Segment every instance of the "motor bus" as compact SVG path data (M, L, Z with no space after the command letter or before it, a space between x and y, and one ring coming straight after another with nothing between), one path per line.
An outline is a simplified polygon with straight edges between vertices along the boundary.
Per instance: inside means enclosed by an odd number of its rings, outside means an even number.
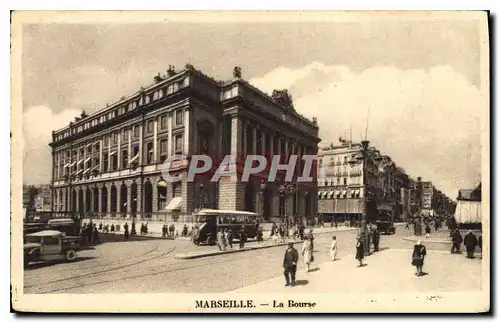
M228 210L202 209L195 216L195 231L192 238L194 243L197 245L203 244L212 245L216 244L217 232L222 229L227 229L232 231L234 239L239 241L239 233L243 227L244 228L247 239L252 239L257 237L258 214L253 212Z

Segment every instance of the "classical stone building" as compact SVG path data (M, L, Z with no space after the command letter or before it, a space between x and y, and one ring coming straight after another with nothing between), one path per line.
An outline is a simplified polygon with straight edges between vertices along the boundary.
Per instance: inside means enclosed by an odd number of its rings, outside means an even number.
M66 211L102 217L138 217L146 219L184 219L199 208L212 208L256 211L267 221L294 216L310 217L317 213L316 165L313 166L313 182L297 184L295 179L284 188L284 174L279 172L275 182L267 182L268 169L250 177L249 182L231 181L224 176L217 182L208 181L220 161L228 154L235 156L239 180L246 154L281 155L284 162L292 154L317 154L318 128L315 121L310 121L296 112L286 90L274 91L271 97L241 79L241 70L237 66L230 81L216 81L187 64L184 70L177 72L170 67L166 76L155 76L154 83L90 115L83 114L64 128L53 132L52 152L53 158L53 211ZM209 155L214 161L214 166L207 173L198 175L193 183L186 180L191 155ZM180 182L166 182L161 174L165 159L173 155L182 155L187 159L171 163L169 171L171 175L184 175ZM303 166L303 162L297 164L295 173L299 174Z

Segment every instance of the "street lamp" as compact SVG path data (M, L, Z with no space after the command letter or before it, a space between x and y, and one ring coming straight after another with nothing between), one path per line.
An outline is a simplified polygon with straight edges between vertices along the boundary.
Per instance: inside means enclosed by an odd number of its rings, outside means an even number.
M202 183L201 182L199 187L200 189L200 203L199 207L201 211L202 210L204 206L203 207L204 199L204 184Z
M367 198L368 192L367 175L368 149L369 141L364 140L360 142L362 146L361 155L357 155L355 159L351 159L348 163L352 166L361 163L362 168L363 192L362 209L361 216L360 237L363 242L364 252L367 256L369 252L369 245L367 227Z
M259 211L261 211L261 216L264 216L264 199L263 194L265 190L267 185L266 184L263 179L260 184L259 191Z
M421 212L422 208L422 181L421 183L422 178L421 177L417 177L416 195L417 203L417 216L418 216L414 225L414 235L417 236L421 236L422 234Z
M279 191L282 208L281 206L281 217L285 220L286 234L288 238L289 236L289 223L288 214L285 214L285 198L294 194L295 194L295 189L293 185L289 183L285 184L283 184L279 186Z

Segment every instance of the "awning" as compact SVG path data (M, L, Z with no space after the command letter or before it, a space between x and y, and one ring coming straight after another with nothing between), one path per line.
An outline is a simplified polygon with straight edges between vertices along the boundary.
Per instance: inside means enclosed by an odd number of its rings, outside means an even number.
M83 158L81 161L80 159L77 163L77 165L81 164L83 162Z
M75 175L81 174L80 173L84 170L80 170L76 172Z
M117 151L112 151L109 155L111 156L117 153L115 152Z
M345 191L342 191L342 195L345 196L347 195L347 190L343 190Z
M92 145L94 143L89 143L84 147L88 147Z
M351 197L354 197L356 194L356 190L351 190Z
M100 167L99 166L99 165L97 165L90 170L95 170Z
M89 167L88 169L87 169L82 173L85 174L91 170Z
M335 196L338 197L341 195L341 191L337 191L339 190L335 191Z
M71 164L67 163L62 167L64 168L66 168Z
M134 162L139 156L139 154L136 155L136 156L131 159L128 163L130 164Z
M174 197L167 206L166 209L168 211L176 210L180 210L181 209L182 199L181 197Z
M158 181L157 187L164 187L166 188L168 186L166 182L164 181L160 181L159 183Z
M87 157L89 158L86 158L84 162L87 163L91 158L92 157Z
M322 192L323 191L318 191L318 198L321 198Z
M323 191L322 194L322 198L325 199L328 193L328 191Z
M76 161L74 162L73 162L68 166L73 167L75 165Z
M328 193L328 197L330 200L333 196L335 192L333 191L329 191Z

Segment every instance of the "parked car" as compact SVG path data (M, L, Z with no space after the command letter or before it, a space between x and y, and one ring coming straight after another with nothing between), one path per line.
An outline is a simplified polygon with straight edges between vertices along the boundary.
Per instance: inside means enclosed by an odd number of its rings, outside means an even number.
M378 231L387 235L391 234L395 234L396 229L394 225L391 221L377 221L376 223Z
M72 237L66 236L63 232L52 230L46 230L26 235L24 246L24 264L25 268L31 262L60 260L73 261L76 259L78 250L80 250L79 237Z

